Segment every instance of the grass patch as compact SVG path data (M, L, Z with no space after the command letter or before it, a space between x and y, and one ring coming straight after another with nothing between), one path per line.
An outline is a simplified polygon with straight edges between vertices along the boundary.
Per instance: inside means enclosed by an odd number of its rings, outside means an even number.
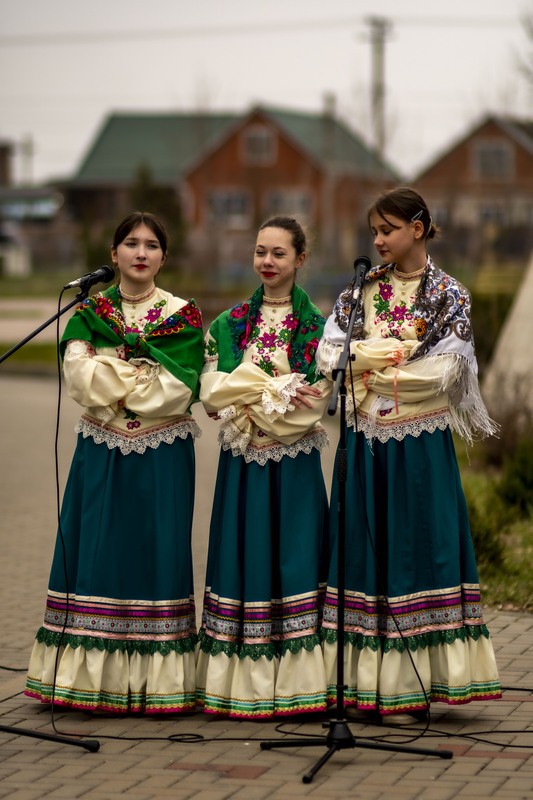
M510 524L502 534L503 546L503 558L502 563L496 566L488 564L480 565L480 579L485 604L502 609L518 609L526 612L533 613L533 518L529 518Z
M2 299L13 298L51 298L58 297L64 285L77 276L69 272L50 272L34 273L26 277L6 277L4 276L0 278L0 296ZM74 297L75 293L70 293Z
M516 609L533 613L533 513L520 517L516 508L505 502L500 493L501 473L463 463L460 467L463 485L469 508L470 521L477 561L484 604L502 609Z
M52 373L57 371L57 352L55 342L37 343L33 343L29 342L20 348L1 364L0 368L3 372L28 373ZM3 355L13 347L13 344L0 343L0 356Z

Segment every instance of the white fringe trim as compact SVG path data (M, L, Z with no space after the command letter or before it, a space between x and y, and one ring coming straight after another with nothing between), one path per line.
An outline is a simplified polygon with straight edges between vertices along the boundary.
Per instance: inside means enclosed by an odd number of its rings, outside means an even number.
M316 354L316 362L318 373L330 378L334 369L336 369L338 362L341 350L338 345L323 337L319 343Z
M447 354L444 363L444 369L440 378L438 392L447 393L449 404L450 427L470 445L477 439L481 439L498 434L500 427L489 415L481 396L477 374L477 368L467 358L460 354ZM442 357L437 354L425 356L425 361L431 370L431 359ZM419 365L421 362L413 362Z

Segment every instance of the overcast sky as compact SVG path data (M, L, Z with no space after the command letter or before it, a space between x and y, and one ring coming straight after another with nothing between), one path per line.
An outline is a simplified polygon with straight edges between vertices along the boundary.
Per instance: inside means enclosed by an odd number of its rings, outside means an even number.
M370 17L385 18L389 22L385 52L386 157L403 174L411 177L489 111L533 118L533 92L519 71L519 60L533 54L521 20L533 11L533 0L327 0L87 0L0 0L0 139L16 142L15 176L19 180L30 175L36 181L72 175L110 111L172 111L211 110L242 111L257 103L313 112L322 110L325 93L335 93L338 115L372 143ZM33 142L33 160L24 162L20 145L29 136Z

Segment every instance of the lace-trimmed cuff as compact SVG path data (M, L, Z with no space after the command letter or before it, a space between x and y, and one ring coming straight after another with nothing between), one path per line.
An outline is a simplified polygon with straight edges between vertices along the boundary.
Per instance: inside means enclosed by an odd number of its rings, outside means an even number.
M295 408L291 401L298 389L307 384L304 376L298 373L292 373L286 377L286 380L282 382L269 382L263 390L262 395L262 406L265 413L271 417L275 415L279 416L291 411Z
M117 416L118 406L114 406L108 405L109 406L92 407L88 408L88 412L103 425L106 425Z
M204 363L201 375L217 371L218 367L218 356L206 356L204 362Z
M87 355L90 357L96 356L96 350L90 342L83 340L69 340L66 349L66 353L74 355Z
M216 417L224 423L226 423L234 419L237 415L236 407L234 405L230 405L221 409L217 412Z
M157 378L160 371L160 367L159 363L147 358L132 358L129 363L134 366L141 368L135 380L136 385L153 383Z
M250 430L240 430L238 426L232 421L228 419L228 422L221 427L218 439L220 444L224 450L230 449L234 455L243 455L247 449L251 438L252 428L250 424Z

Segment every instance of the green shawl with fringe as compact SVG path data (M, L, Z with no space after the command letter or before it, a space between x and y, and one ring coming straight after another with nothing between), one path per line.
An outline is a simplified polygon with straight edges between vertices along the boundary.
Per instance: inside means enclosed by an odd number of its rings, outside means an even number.
M126 332L126 325L123 313L120 292L117 286L113 286L82 301L68 322L61 340L61 353L63 357L67 342L74 339L88 341L96 348L124 346L126 360L145 357L158 362L193 392L193 396L197 399L199 382L198 378L203 362L203 337L201 313L194 300L190 300L185 305L158 324L146 326L142 333Z
M289 321L290 337L287 353L291 371L305 374L309 383L314 383L323 377L317 374L315 360L316 350L324 329L325 320L318 308L313 304L305 291L295 284L292 291L292 310ZM218 370L230 373L241 363L245 349L257 331L256 321L263 301L264 290L261 285L248 300L225 311L215 319L209 329L218 346Z

